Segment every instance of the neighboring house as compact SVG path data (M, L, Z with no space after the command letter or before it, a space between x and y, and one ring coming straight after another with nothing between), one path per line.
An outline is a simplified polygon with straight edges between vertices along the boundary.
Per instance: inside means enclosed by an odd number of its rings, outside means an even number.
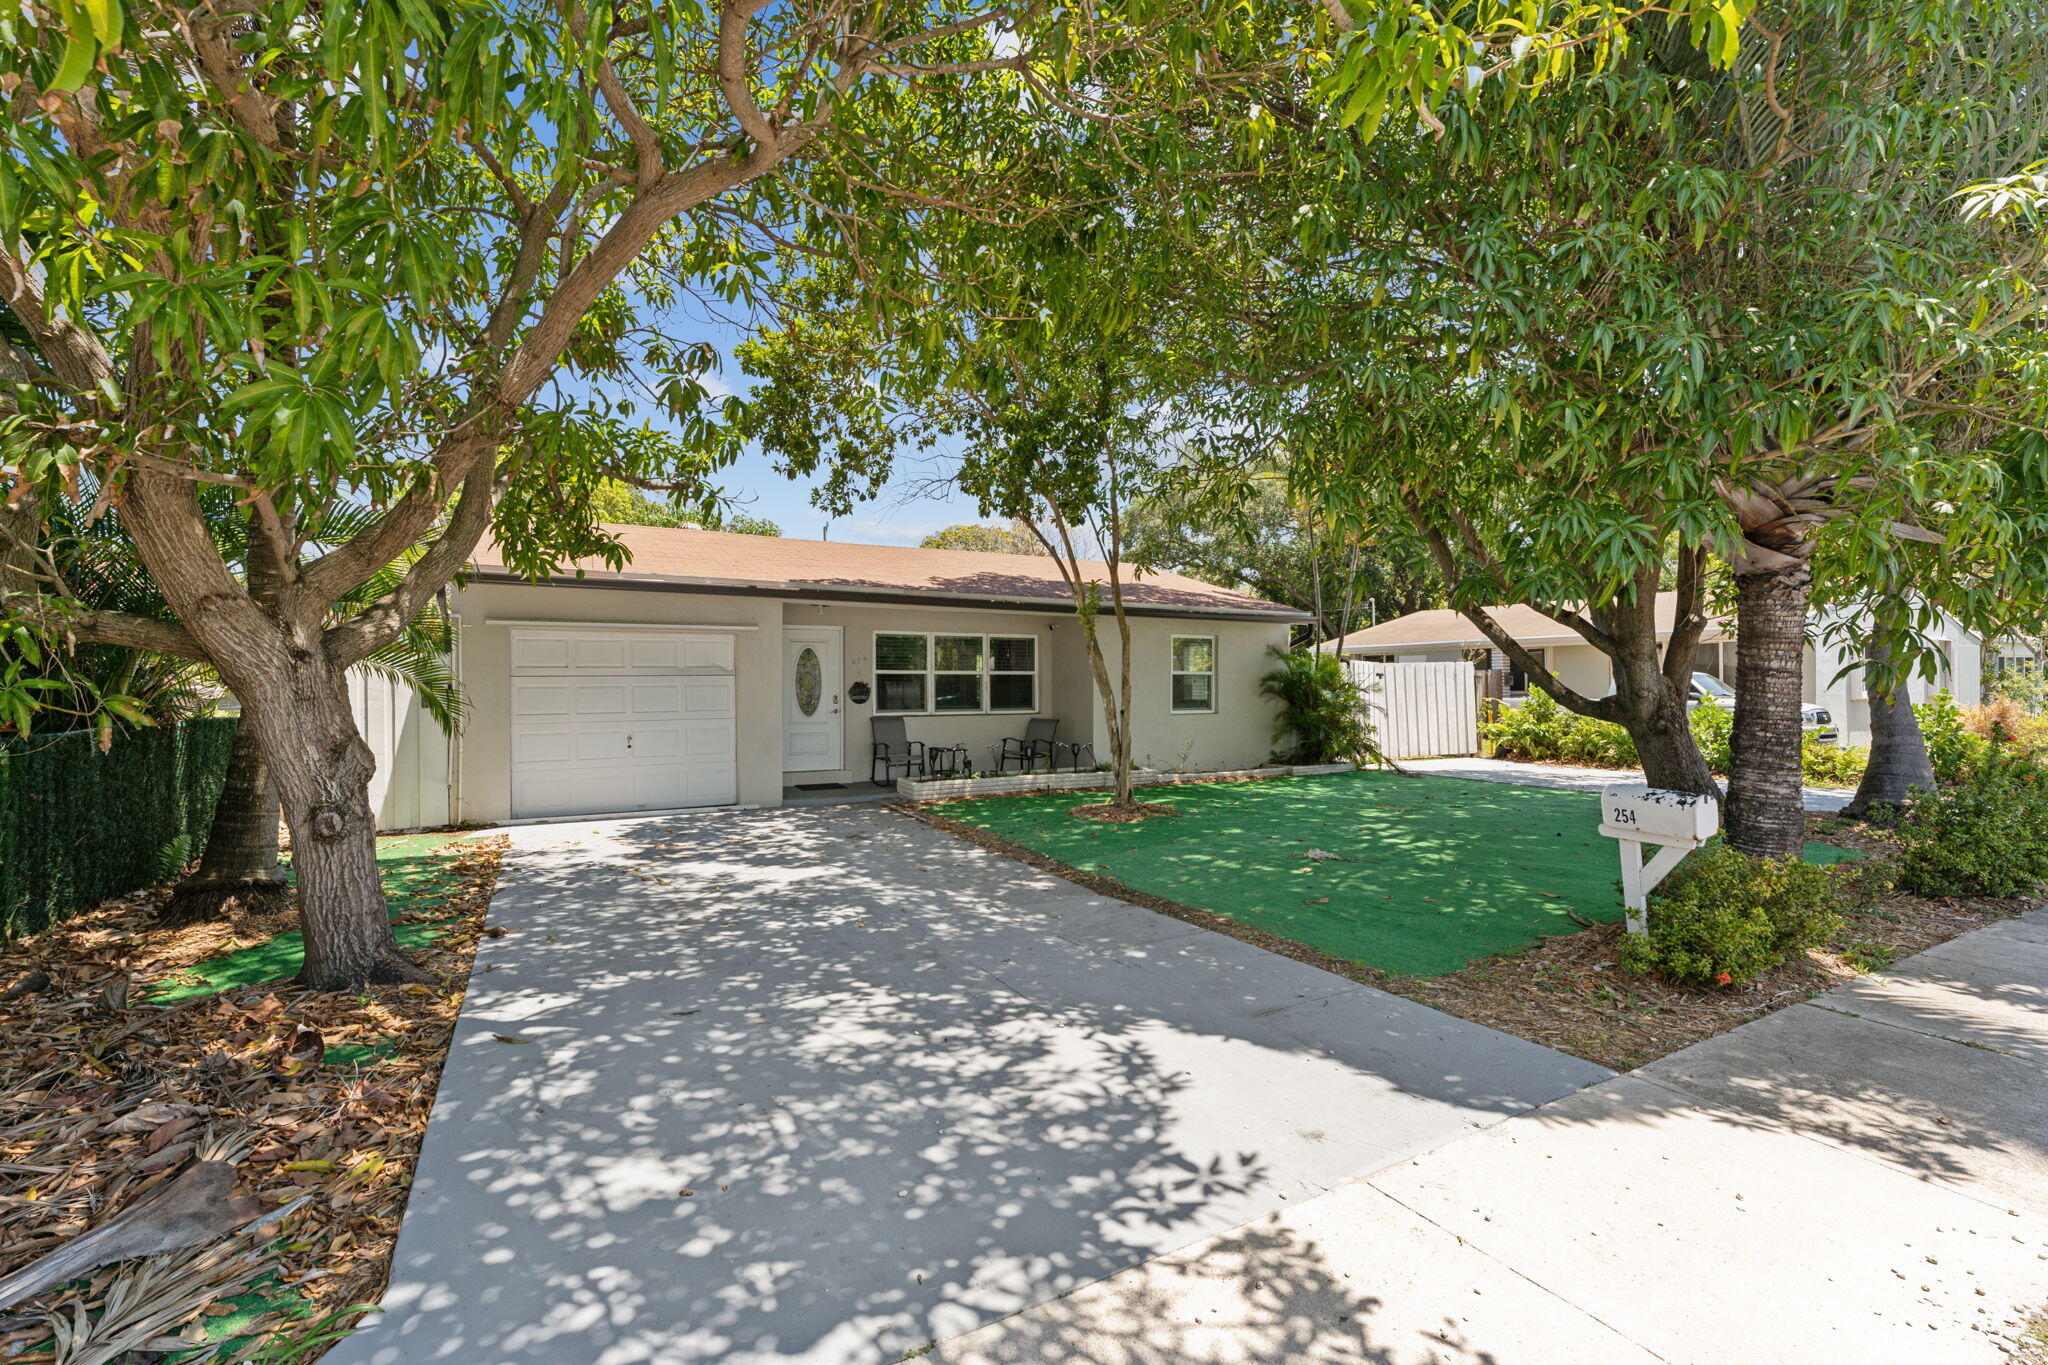
M1345 658L1401 662L1473 661L1476 669L1498 675L1480 682L1486 693L1511 699L1526 695L1529 684L1522 670L1493 646L1467 618L1453 610L1430 610L1399 617L1321 645L1322 650L1338 649ZM1612 689L1612 671L1607 657L1564 624L1524 604L1490 608L1490 616L1569 687L1595 698ZM1810 631L1804 659L1804 702L1827 711L1846 744L1869 743L1869 708L1861 669L1822 634L1818 620ZM1983 640L1945 617L1938 641L1942 657L1934 682L1914 678L1908 693L1917 701L1938 690L1947 690L1959 704L1974 704L1980 699L1987 652ZM1735 678L1734 621L1710 621L1696 654L1694 668L1732 686ZM1675 593L1659 593L1655 609L1660 638L1667 639L1675 616ZM2014 658L2032 659L2025 649L1994 645L1989 666L1995 668Z
M1071 597L1051 557L864 545L665 528L610 526L633 557L622 573L589 562L541 584L516 577L486 547L449 604L459 626L456 666L472 708L460 738L446 742L404 696L366 683L356 709L379 765L373 793L383 828L740 804L772 807L796 786L867 782L872 717L903 716L910 738L932 745L967 745L974 768L994 768L996 747L1035 717L1058 719L1060 740L1087 741L1107 761L1103 714ZM1258 685L1303 612L1171 573L1123 574L1132 623L1132 733L1139 763L1213 770L1253 766L1269 757L1274 708ZM1116 629L1105 603L1099 627L1113 675L1118 666Z

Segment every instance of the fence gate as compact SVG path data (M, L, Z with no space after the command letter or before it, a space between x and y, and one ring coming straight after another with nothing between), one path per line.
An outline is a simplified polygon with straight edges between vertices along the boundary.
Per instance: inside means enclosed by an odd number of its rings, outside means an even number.
M1397 759L1471 755L1478 753L1475 671L1471 664L1463 662L1402 663L1349 661L1345 665L1348 676L1367 690L1366 710L1376 736L1387 757Z

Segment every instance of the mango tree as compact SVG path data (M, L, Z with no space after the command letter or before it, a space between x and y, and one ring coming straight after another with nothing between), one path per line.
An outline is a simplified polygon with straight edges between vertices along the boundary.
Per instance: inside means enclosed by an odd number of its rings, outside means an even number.
M124 645L209 663L241 701L290 825L306 945L302 981L324 989L418 977L392 936L374 861L369 752L350 713L344 676L392 641L492 532L511 565L534 575L581 556L619 564L623 553L589 513L604 480L690 493L732 446L700 379L710 352L671 334L693 296L745 302L772 234L807 223L853 234L863 260L912 249L892 223L915 196L975 198L956 161L1061 120L1102 116L1187 68L1147 64L1134 83L1098 65L1142 46L1200 46L1199 7L1137 6L1082 22L1069 10L918 3L567 5L420 3L180 5L99 1L19 10L0 19L0 295L35 343L0 413L9 506L17 512L72 486L118 512L173 620L82 606L59 576L9 594L8 616L60 640ZM255 521L275 581L252 586L209 535L199 492L226 488ZM325 542L314 529L344 507L364 515L359 531ZM358 608L339 604L396 564L395 582Z

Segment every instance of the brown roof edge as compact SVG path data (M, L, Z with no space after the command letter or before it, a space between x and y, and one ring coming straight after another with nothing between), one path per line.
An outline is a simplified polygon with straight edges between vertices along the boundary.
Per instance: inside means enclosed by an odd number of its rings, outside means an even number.
M554 577L536 580L500 570L474 569L466 575L469 582L545 587L588 588L742 597L898 605L942 604L1008 611L1071 611L1074 606L1070 597L1004 597L924 591L839 588L793 583L769 585L731 581L665 579L647 575L608 575L591 572L582 577ZM1314 621L1314 614L1278 605L1240 609L1148 603L1126 600L1125 611L1134 616L1247 621L1293 624Z

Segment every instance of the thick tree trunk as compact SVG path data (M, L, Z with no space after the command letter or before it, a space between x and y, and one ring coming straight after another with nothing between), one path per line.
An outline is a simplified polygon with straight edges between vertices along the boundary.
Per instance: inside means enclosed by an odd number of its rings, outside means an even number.
M1802 559L1788 566L1736 571L1738 664L1732 745L1734 765L1729 790L1727 829L1729 845L1749 855L1780 859L1800 858L1805 840L1802 768L1803 648L1812 583L1811 566Z
M183 924L223 916L231 903L251 908L272 906L289 894L279 862L279 805L253 725L237 726L224 783L199 867L177 888L159 916L165 924Z
M299 982L319 990L349 990L366 984L431 980L401 952L392 930L376 862L374 820L368 792L375 759L357 729L348 702L345 672L333 666L319 650L293 655L289 676L238 689L246 721L254 725L292 837L294 871L306 950Z
M279 803L255 728L246 718L237 727L225 781L199 868L176 891L160 916L165 923L182 924L223 916L232 901L250 908L267 908L288 893L279 862L278 837ZM252 600L271 613L278 609L285 577L253 508L249 514L245 559L245 586Z
M1853 799L1844 813L1856 819L1880 819L1904 806L1915 787L1932 788L1936 780L1925 739L1903 682L1886 682L1883 668L1891 656L1891 643L1882 619L1869 647L1866 680L1871 719L1872 742L1866 767Z
M1623 654L1612 661L1615 680L1614 701L1619 711L1611 718L1629 732L1649 786L1701 794L1720 800L1721 790L1694 739L1686 697L1669 681L1653 625L1649 632L1629 629L1612 630Z

